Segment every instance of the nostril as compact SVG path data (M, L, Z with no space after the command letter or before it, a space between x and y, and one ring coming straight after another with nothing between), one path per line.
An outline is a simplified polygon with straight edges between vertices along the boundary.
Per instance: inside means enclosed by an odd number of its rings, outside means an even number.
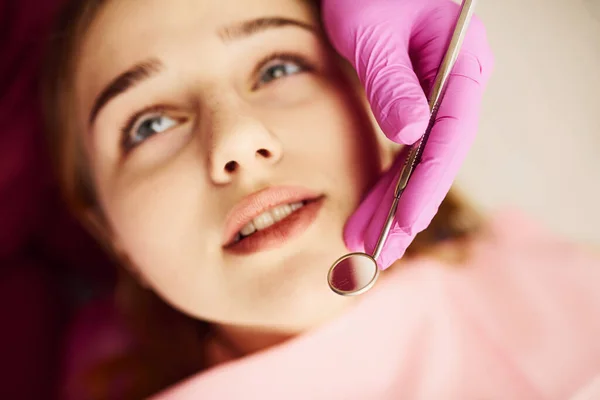
M258 149L256 153L261 156L265 158L267 158L271 157L271 153L266 149Z
M238 165L239 164L235 161L231 161L227 163L226 162L225 168L224 166L225 171L229 173L233 172L237 169Z

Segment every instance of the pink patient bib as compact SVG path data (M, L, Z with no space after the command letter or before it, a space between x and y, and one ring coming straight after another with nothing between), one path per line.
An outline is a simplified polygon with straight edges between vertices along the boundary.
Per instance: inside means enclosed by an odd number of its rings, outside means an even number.
M469 262L460 266L447 266L433 260L419 260L390 268L383 274L391 274L349 312L322 328L259 354L225 364L198 375L158 395L156 399L309 399L313 400L416 399L475 400L600 399L600 260L590 253L554 237L516 213L503 213L495 216L488 232L475 244Z

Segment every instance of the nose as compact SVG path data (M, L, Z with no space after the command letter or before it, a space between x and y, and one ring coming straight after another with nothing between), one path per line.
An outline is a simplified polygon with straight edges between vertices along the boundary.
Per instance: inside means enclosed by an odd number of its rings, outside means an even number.
M213 113L211 124L212 151L209 157L210 178L213 182L220 185L229 183L241 175L259 175L278 163L283 156L283 152L281 143L260 119L230 109L227 115Z

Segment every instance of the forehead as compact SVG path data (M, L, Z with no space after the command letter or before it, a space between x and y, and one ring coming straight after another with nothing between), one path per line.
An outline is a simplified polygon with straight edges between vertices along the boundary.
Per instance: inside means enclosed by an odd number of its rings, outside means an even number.
M133 65L148 58L161 57L180 48L199 48L210 44L217 45L220 41L218 33L221 28L233 24L258 18L271 17L281 17L316 24L311 0L109 0L99 12L85 34L76 61L76 86L81 93L97 93L104 84ZM87 105L89 96L78 99L80 104Z

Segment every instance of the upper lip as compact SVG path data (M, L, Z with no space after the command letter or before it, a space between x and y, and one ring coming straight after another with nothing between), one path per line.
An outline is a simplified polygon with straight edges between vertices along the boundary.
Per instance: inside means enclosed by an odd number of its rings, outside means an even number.
M254 193L244 198L237 204L231 210L226 218L224 234L223 245L226 246L233 242L237 234L245 225L264 212L272 208L280 205L303 201L316 199L320 196L307 188L296 186L279 186L264 189Z

